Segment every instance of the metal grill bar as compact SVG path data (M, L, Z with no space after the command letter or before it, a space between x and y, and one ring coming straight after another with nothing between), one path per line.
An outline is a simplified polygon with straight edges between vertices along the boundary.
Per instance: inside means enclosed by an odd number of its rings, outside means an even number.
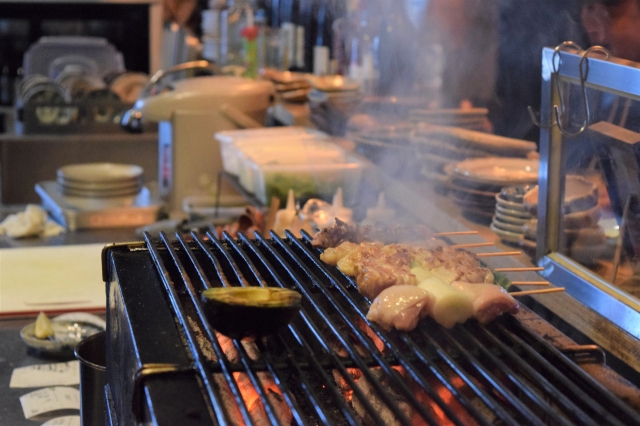
M464 357L467 361L477 372L482 377L489 383L489 387L494 389L515 408L517 409L522 416L521 419L532 425L544 426L545 422L541 420L522 402L510 391L506 387L501 385L500 381L486 368L482 364L473 354L472 351L467 350L459 342L448 335L445 335L445 339L457 349ZM527 386L522 384L523 388L527 388ZM554 421L558 420L556 417Z
M358 424L353 412L347 407L344 399L335 386L331 383L332 381L326 374L325 370L318 362L314 356L310 356L310 361L316 372L321 375L335 400L351 425ZM291 366L297 370L299 376L305 385L304 388L307 395L311 401L322 421L328 424L328 420L317 399L311 390L311 386L297 362L291 362ZM255 278L261 285L264 285L264 280L251 260L240 250L239 243L235 243L232 239L227 239L227 243L233 247L238 254L241 255L249 267ZM304 348L306 353L313 354L313 351L311 347L295 325L292 324L288 327L296 339ZM240 234L240 238L243 243L247 245L263 264L272 271L268 262L245 235ZM293 351L283 338L279 336L280 342L286 349L290 359L293 359ZM276 273L272 276L280 287L285 287L284 283ZM303 309L303 314L307 319L308 317ZM345 371L346 376L350 375ZM317 336L320 334L313 332Z
M564 362L572 372L588 382L593 382L602 392L611 403L615 403L616 406L620 406L622 412L629 415L629 419L633 419L634 424L637 420L633 416L633 411L612 395L598 383L565 357L556 349L546 344L542 346L556 352L556 356L563 358ZM514 378L513 371L498 362L494 359L494 365L501 369L503 374L515 381L519 389L530 393L530 387L521 381ZM531 421L532 412L511 394L510 400L512 404L516 405L527 420ZM477 361L470 351L468 351L459 343L452 338L453 334L443 334L447 339L455 344L458 350L465 354L465 358ZM333 284L342 289L345 296L351 299L339 282L332 277L325 265L316 260L314 256L310 256L315 264L326 271ZM596 424L589 420L589 415L579 409L574 404L573 409L577 410L577 413L571 413L578 417L579 424ZM608 411L603 408L598 404L594 402L589 408L597 407L596 411L605 415L604 420L609 421L611 416ZM530 331L523 328L522 324L514 320L522 332L535 338L540 341L542 339L538 336L533 335ZM308 249L298 240L289 235L294 244L302 250L308 253ZM474 362L473 365L483 375L490 374L479 362ZM552 371L570 383L553 365L547 363L547 369ZM496 389L508 392L495 378L489 379L496 384ZM486 354L490 354L481 343L476 341L476 350L484 351ZM544 377L537 373L535 379L536 383L544 382ZM552 412L556 412L549 404L543 403L544 407ZM363 313L359 308L356 303L352 303L353 307L357 309L362 317ZM583 394L578 397L583 401L591 401L591 398L585 399ZM523 343L527 350L535 353L531 347ZM553 420L563 423L562 417L558 417ZM593 389L592 383L587 383L587 389ZM556 390L552 395L553 396L561 394ZM499 341L495 345L505 347ZM305 239L309 241L311 237L307 234ZM462 327L456 327L457 331L463 330ZM503 326L502 329L506 332L510 332ZM353 280L349 277L349 281L354 285ZM539 398L536 399L541 402Z
M213 236L209 234L208 235L208 236L220 250L223 250L226 258L230 263L233 262L233 267L234 265L237 269L237 266L231 257L226 252L224 248L218 239ZM246 259L245 259L254 275L260 285L264 285L264 281L253 265L250 260ZM227 244L229 244L233 247L235 247L235 244L233 244L233 240L227 235ZM323 419L327 415L323 412L322 413L321 411ZM311 397L311 398L314 402L316 399L315 397ZM295 337L300 338L299 333L295 332L299 335ZM204 246L202 242L200 240L201 246ZM348 374L345 369L345 374L349 375ZM373 413L375 413L375 409L374 411L371 407ZM348 413L350 418L351 417L353 417ZM307 387L308 390L311 387ZM241 253L240 250L239 253Z
M343 308L335 297L320 281L310 269L304 268L301 259L294 253L290 251L289 255L306 274L313 283L335 307L337 313L339 313L353 334L357 336L359 340L383 369L388 376L394 380L393 384L399 388L403 393L407 400L411 402L414 409L419 412L424 419L432 424L438 424L431 414L415 396L415 395L408 387L405 381L380 353L372 342L358 327L351 323L348 312ZM272 238L278 245L286 248L285 242L273 233ZM289 233L289 239L299 245L299 241ZM382 395L387 403L390 398L384 390ZM455 415L451 418L458 424L463 424ZM427 385L426 389L431 389ZM445 403L444 407L448 408Z
M488 340L493 347L499 347L501 353L506 354L508 359L517 367L519 375L525 375L537 383L539 383L541 388L551 400L562 407L568 415L578 422L584 425L592 425L596 426L599 424L587 415L577 406L563 393L559 391L543 376L537 372L526 362L511 349L502 342L482 328L478 327L474 327L474 335L465 329L458 330L464 334L466 338L472 339L478 347L482 347L483 345L476 336L480 336L484 340ZM544 403L537 402L538 405L549 412L553 409ZM492 358L493 362L499 363L501 361L489 354ZM515 380L517 375L514 371L509 377ZM535 398L539 400L540 396L536 393Z
M161 273L161 278L167 292L170 296L171 306L179 322L183 332L188 342L190 350L190 354L194 362L196 368L200 375L205 389L213 407L215 424L226 425L227 421L221 400L209 378L210 377L208 369L202 361L202 356L199 351L195 337L186 320L186 316L168 272L163 263L159 253L152 241L148 233L145 233L145 240L156 266Z
M517 424L516 420L486 391L476 383L472 376L467 373L444 349L423 330L419 330L421 337L427 341L431 347L435 348L441 359L464 381L466 385L470 387L489 408L505 424ZM402 337L412 343L418 353L425 354L407 335ZM449 383L446 379L444 383ZM426 362L430 362L427 358Z
M238 403L238 407L245 422L249 424L253 424L248 409L240 391L239 386L231 371L231 367L224 351L220 345L214 331L209 327L204 327L204 331L212 345L218 359L218 362L234 396ZM205 289L211 287L202 268L196 259L188 244L177 234L180 244L183 249L187 253L192 265L195 269ZM186 286L197 313L202 323L205 316L201 304L193 287L188 280ZM221 282L228 285L226 278L222 274ZM172 257L175 256L175 252L171 249Z
M370 419L378 425L385 421L347 369L356 367L380 400L402 425L407 425L416 419L406 415L390 391L392 386L425 422L435 425L441 423L415 394L406 378L394 368L399 365L452 423L460 426L467 423L433 388L432 378L445 388L479 425L493 425L489 412L504 424L560 425L639 424L638 415L553 347L512 317L502 318L486 327L473 322L445 331L430 319L411 333L387 332L366 320L367 300L356 292L355 281L319 260L317 251L310 248L308 234L301 241L288 234L286 241L274 234L269 241L257 233L254 241L243 235L236 241L225 233L222 241L208 233L209 242L192 233L193 244L177 234L178 244L172 244L162 232L159 247L145 234L145 240L168 296L169 306L181 328L195 369L201 378L215 424L227 424L229 413L212 377L220 371L229 385L245 424L254 424L233 371L240 371L246 375L259 398L270 423L276 424L279 420L260 375L268 373L278 387L297 424L308 424L310 414L320 423L331 424L338 420L351 425L361 424L362 419L348 403L332 376L331 370L346 382ZM230 362L205 315L199 296L200 290L216 286L209 277L223 286L275 285L295 289L303 293L304 301L299 317L277 335L255 343L261 358L252 358L240 342L232 341L240 363ZM182 303L187 295L198 320L217 357L217 362L206 361L187 318L188 306ZM380 369L389 384L382 383L371 368ZM454 378L465 384L474 396L453 383ZM349 355L341 358L333 341ZM384 351L378 350L374 338L384 344ZM288 377L295 377L295 391L289 384ZM369 327L371 332L354 323L354 319ZM362 347L367 354L360 353L357 347Z
M361 319L366 322L371 329L375 332L377 337L382 340L386 347L390 349L403 367L411 374L413 379L420 384L425 391L456 424L461 424L461 422L451 409L432 388L408 359L402 355L402 351L381 331L377 325L369 322L366 318L366 314L338 279L328 270L326 266L314 256L310 252L299 240L292 238L293 243L315 264L341 293ZM471 404L466 404L469 410L476 415L478 421L484 424L483 418ZM456 389L452 384L448 383L445 385L447 388ZM352 286L356 288L355 284L350 278L349 280ZM430 362L428 362L429 367L434 365ZM416 348L412 344L409 348ZM307 240L310 238L307 234ZM456 390L455 394L459 394ZM293 236L289 235L290 239Z
M234 346L240 357L244 370L260 398L268 418L273 424L277 424L278 420L275 411L257 374L250 358L243 347L238 341L234 340ZM187 244L178 233L177 235L178 239L194 265L199 270L199 274L203 281L205 288L210 285L207 283L205 274L198 264L197 260L190 249ZM200 307L197 311L209 339L219 346L215 333L208 323ZM291 397L285 393L284 395L290 406L295 406ZM237 277L241 283L246 284L239 270L233 269L237 271ZM217 354L219 362L226 358L226 354L222 352L221 354ZM237 401L246 408L246 404L241 395ZM223 275L220 269L219 275L223 284L228 284L227 280L222 278ZM195 296L195 292L193 292L195 305L200 306L200 303ZM176 259L176 263L183 272L184 270L178 259ZM205 248L207 252L211 251L202 244L201 247ZM210 253L210 257L216 257ZM298 422L302 419L297 417ZM236 378L231 378L234 382Z
M565 392L575 396L581 407L609 424L619 425L640 424L637 414L619 400L615 398L601 385L583 371L553 346L542 344L539 350L549 353L553 359L553 363L551 363L529 345L520 337L502 325L498 327L502 336L507 337L526 353L529 358L544 366L548 366L548 374L562 387ZM528 332L524 335L543 344L540 337ZM571 373L567 379L553 364L562 366L563 370ZM524 327L516 321L511 321L511 326L522 331ZM594 398L586 392L588 390L598 391ZM606 409L601 403L605 403L610 407L615 409ZM612 414L616 414L622 419L616 419Z
M307 298L312 303L315 310L322 318L331 329L335 336L342 344L356 364L367 378L383 400L401 423L406 424L410 424L410 422L401 410L384 389L382 385L372 376L368 366L352 345L350 345L340 333L338 327L331 318L331 316L318 304L313 302L313 298L310 291L300 278L296 276L291 267L273 248L268 242L259 236L259 241L263 244L274 257L287 271L292 279L299 285L298 289L302 291ZM369 414L379 418L381 422L383 422L374 408L369 405L371 411ZM366 397L360 393L363 397L359 401L362 403L367 401ZM356 331L356 332L362 343L362 336ZM316 336L321 340L322 336L319 332ZM360 388L356 384L353 392ZM277 235L272 236L278 241ZM355 327L350 327L353 332ZM347 319L347 324L351 325ZM333 349L329 348L330 352ZM344 372L349 375L346 371Z
M493 397L483 389L477 386L474 380L448 355L446 351L435 342L424 327L420 327L413 333L419 333L423 339L431 343L431 348L436 351L436 355L446 362L483 401L499 418L507 424L515 424L516 420L504 410ZM443 373L434 363L434 356L429 356L410 338L408 333L399 333L401 339L418 354L425 364L436 376L458 399L461 403L480 424L490 424L470 402L468 398L457 391L452 383L448 381ZM298 245L318 268L322 270L331 283L341 289L343 293L349 296L336 277L327 266L302 245ZM372 324L378 335L386 344L394 346L374 324ZM340 274L353 288L358 288L353 279ZM303 238L309 243L312 237L303 231ZM359 315L364 318L364 313L362 309L354 306Z
M326 354L330 357L331 365L340 372L341 376L345 379L365 408L368 413L376 422L383 422L378 413L371 405L366 397L355 383L351 375L346 369L345 365L335 354L326 339L322 337L320 329L310 317L304 308L300 311L302 317L312 335L316 337L317 341L323 348ZM279 286L285 287L284 281L279 276L269 262L264 256L250 240L243 238L243 240L253 252L268 269L273 278ZM295 326L289 325L293 331L295 336L308 352L306 353L313 353L309 344L304 337ZM331 382L333 380L328 378L322 369L324 377L326 377L328 385L336 395L340 395L336 387ZM311 361L321 367L315 357L311 357ZM344 397L340 396L339 400L341 405L346 407L343 401ZM354 425L361 423L353 418ZM346 413L351 417L351 411L349 408ZM279 256L275 251L274 256Z

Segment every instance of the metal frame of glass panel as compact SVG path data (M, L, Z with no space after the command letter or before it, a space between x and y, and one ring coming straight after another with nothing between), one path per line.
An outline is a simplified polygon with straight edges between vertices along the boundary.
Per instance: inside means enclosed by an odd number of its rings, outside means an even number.
M541 274L557 285L565 287L568 293L636 338L640 338L640 301L601 278L573 260L558 252L561 245L561 210L564 197L565 175L562 169L566 152L562 133L557 125L541 128L537 252L536 258L539 265L546 269ZM562 82L580 85L580 54L561 51L554 55L554 49L544 48L542 56L542 84L541 123L551 123L555 120L554 105L559 105ZM613 58L607 60L588 57L588 72L585 82L586 87L640 101L640 64Z

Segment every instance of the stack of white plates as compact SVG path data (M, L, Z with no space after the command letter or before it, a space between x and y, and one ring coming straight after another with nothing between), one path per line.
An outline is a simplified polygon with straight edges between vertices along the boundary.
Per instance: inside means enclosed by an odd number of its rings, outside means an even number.
M524 185L520 186L511 186L503 188L501 192L495 195L496 204L495 213L492 219L491 228L503 241L513 243L518 243L520 239L524 237L525 227L531 220L532 216L523 202L523 197L526 192L531 189L532 185Z
M448 188L454 200L469 216L485 219L487 222L493 218L496 206L496 196L503 187L514 183L524 185L537 183L539 161L517 158L488 157L471 159L447 165L444 170L449 179Z
M443 169L447 164L470 158L494 157L523 158L536 149L535 143L527 141L503 137L457 127L448 127L439 125L423 124L416 127L411 139L418 149L419 155L423 165L423 174L428 176L428 174L438 173L443 176L447 174Z
M83 163L64 166L57 171L57 181L60 192L72 201L77 201L78 207L94 207L99 206L106 207L125 204L139 194L143 187L143 168L136 165L109 163Z
M451 126L455 127L481 131L486 129L488 110L484 108L459 109L417 109L410 111L410 121L417 123L423 123L441 126Z

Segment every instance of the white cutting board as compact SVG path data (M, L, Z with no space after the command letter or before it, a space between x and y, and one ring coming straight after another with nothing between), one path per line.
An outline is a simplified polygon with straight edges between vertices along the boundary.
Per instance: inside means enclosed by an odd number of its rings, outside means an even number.
M22 313L44 311L104 309L106 304L105 287L102 277L101 252L104 244L0 249L0 315L14 313Z

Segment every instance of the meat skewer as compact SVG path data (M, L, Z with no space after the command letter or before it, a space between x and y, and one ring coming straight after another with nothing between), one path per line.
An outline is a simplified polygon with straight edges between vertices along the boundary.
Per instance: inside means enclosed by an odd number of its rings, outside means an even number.
M540 294L553 293L566 291L564 287L557 287L559 288L555 288L536 290L532 290L513 292L508 293L512 296L520 296L531 295Z
M478 257L488 257L509 256L516 256L522 254L522 252L520 251L514 251L510 252L499 252L483 253L479 253L475 255Z
M473 310L473 317L483 324L487 324L497 317L505 313L516 313L519 308L518 302L503 288L497 285L491 284L473 284L461 282L453 282L451 286L467 295L472 300Z

